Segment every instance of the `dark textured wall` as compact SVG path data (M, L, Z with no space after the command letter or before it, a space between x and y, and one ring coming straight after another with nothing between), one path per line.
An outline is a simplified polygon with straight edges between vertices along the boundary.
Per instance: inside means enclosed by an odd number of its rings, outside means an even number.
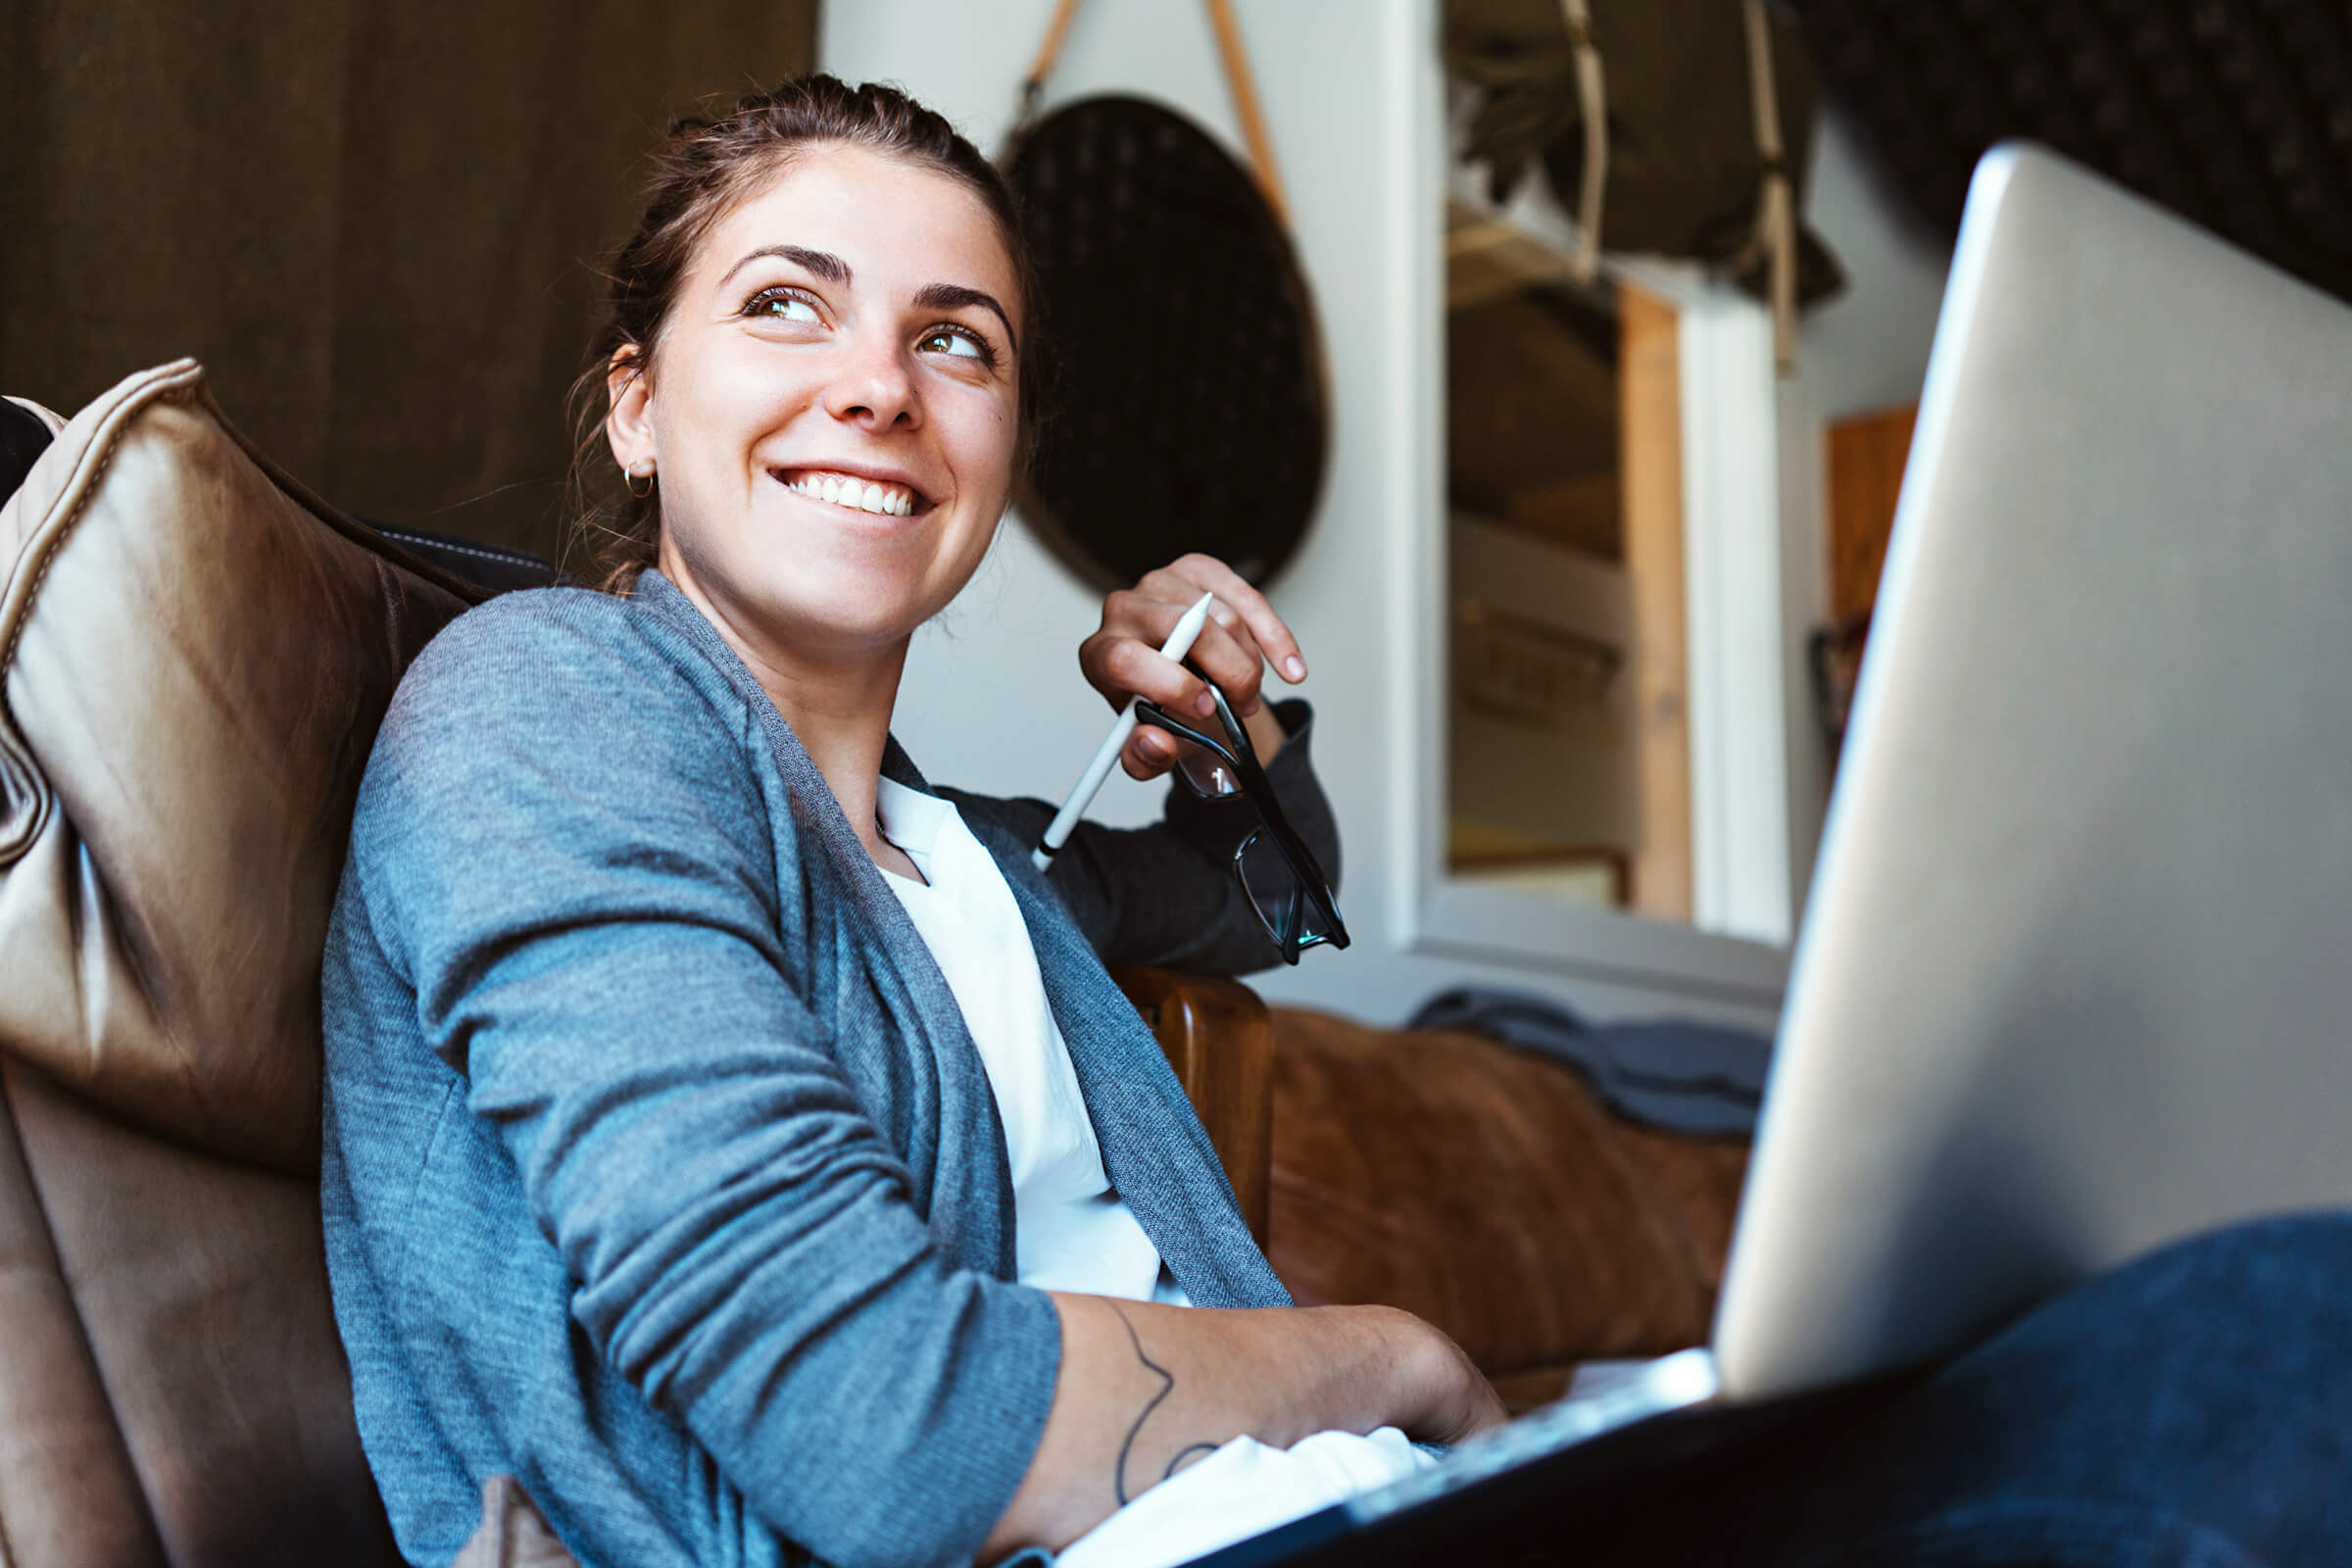
M2324 289L2352 300L2352 6L2337 0L1803 0L1797 10L1823 78L1898 200L1947 236L1957 229L1973 166L1987 146L2009 136L2044 142Z
M187 353L204 360L228 415L291 469L343 507L366 515L555 552L569 438L562 406L596 320L596 259L627 233L641 162L673 113L810 68L816 0L0 0L0 388L70 412L132 369Z

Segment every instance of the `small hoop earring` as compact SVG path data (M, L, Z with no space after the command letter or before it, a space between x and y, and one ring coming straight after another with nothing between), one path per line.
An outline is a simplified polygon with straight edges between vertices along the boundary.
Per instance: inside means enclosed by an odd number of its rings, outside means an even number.
M641 474L631 470L624 470L624 484L632 496L637 499L645 499L650 497L655 487L656 479L653 470L649 468ZM635 480L640 477L646 479L646 487L642 491L636 487Z

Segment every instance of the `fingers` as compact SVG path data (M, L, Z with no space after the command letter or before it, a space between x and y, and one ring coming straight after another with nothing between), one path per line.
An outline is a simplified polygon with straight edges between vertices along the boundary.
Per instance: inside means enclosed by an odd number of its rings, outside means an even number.
M1081 645L1080 660L1086 678L1115 706L1123 706L1130 696L1142 696L1178 713L1201 716L1214 710L1200 680L1158 650L1186 607L1142 600L1140 595L1130 591L1113 594L1105 603L1104 625Z
M1184 612L1205 592L1214 596L1209 621L1192 646L1189 658L1227 697L1242 717L1257 710L1263 667L1269 662L1293 684L1305 678L1305 664L1295 636L1261 594L1220 561L1196 553L1145 576L1134 589L1115 592L1105 600L1102 628L1080 652L1088 678L1115 705L1131 691L1200 717L1212 711L1200 683L1161 659L1156 686L1134 685L1152 666L1125 656L1113 659L1113 644L1121 637L1134 638L1153 657Z
M1245 717L1258 709L1264 662L1254 638L1246 626L1224 626L1212 617L1194 644L1188 657L1193 665L1223 691L1236 713ZM1213 707L1196 696L1194 710L1204 718L1213 711Z
M1105 597L1101 627L1080 646L1080 664L1087 679L1115 708L1135 697L1145 698L1179 715L1201 721L1214 715L1214 703L1201 679L1159 651L1183 616L1204 592L1215 596L1209 618L1190 648L1189 660L1223 692L1238 716L1248 718L1262 707L1260 685L1267 662L1293 685L1305 678L1306 666L1297 640L1263 595L1216 558L1195 553L1147 575L1134 587ZM1141 725L1122 750L1119 763L1130 776L1146 781L1165 773L1177 760L1177 743L1166 732Z
M1306 663L1295 636L1264 596L1222 562L1204 555L1191 554L1161 569L1192 586L1194 599L1201 590L1215 594L1217 603L1212 614L1222 629L1271 665L1294 686L1306 678Z
M1177 761L1176 743L1165 731L1140 724L1122 751L1120 761L1123 770L1137 780L1148 781L1166 773Z

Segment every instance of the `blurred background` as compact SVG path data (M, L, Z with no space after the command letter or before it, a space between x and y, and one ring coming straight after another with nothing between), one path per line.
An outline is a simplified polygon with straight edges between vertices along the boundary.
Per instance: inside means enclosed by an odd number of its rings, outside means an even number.
M1089 0L1068 9L1031 128L1109 94L1178 119L1266 194L1257 234L1290 314L1272 372L1202 327L1244 287L1208 260L1157 274L1057 270L1074 320L1090 292L1222 356L1179 402L1139 402L1109 424L1160 444L1077 489L1040 480L964 599L919 636L899 711L900 736L932 776L987 792L1058 795L1099 739L1103 714L1071 657L1126 544L1192 539L1250 564L1308 649L1318 762L1347 833L1343 903L1358 945L1263 979L1268 995L1393 1022L1441 987L1476 980L1544 993L1595 1017L1666 1010L1768 1027L1803 901L1970 169L2001 137L2040 138L2333 293L2352 287L2352 24L2318 0L1230 0L1228 30L1197 0ZM993 152L1008 145L1058 0L578 0L368 5L358 0L0 0L0 388L70 412L129 371L185 353L204 360L228 416L296 474L357 515L559 556L570 438L564 406L597 318L598 257L627 234L640 163L671 117L811 68L901 84ZM1259 470L1219 453L1296 416L1298 436L1258 513L1203 484ZM1188 433L1227 388L1286 377L1287 412ZM1097 814L1145 821L1158 793L1115 779Z

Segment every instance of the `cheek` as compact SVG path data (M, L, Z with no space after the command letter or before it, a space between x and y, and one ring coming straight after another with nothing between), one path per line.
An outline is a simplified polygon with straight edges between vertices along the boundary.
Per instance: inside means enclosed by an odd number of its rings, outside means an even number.
M699 473L719 475L741 468L758 440L809 404L815 394L813 380L793 362L754 344L726 341L700 355L691 374L665 388L662 437L665 451L676 450L686 466Z
M993 398L953 410L942 436L952 454L960 489L992 513L1001 512L1007 501L1018 431L1017 416L999 400Z

